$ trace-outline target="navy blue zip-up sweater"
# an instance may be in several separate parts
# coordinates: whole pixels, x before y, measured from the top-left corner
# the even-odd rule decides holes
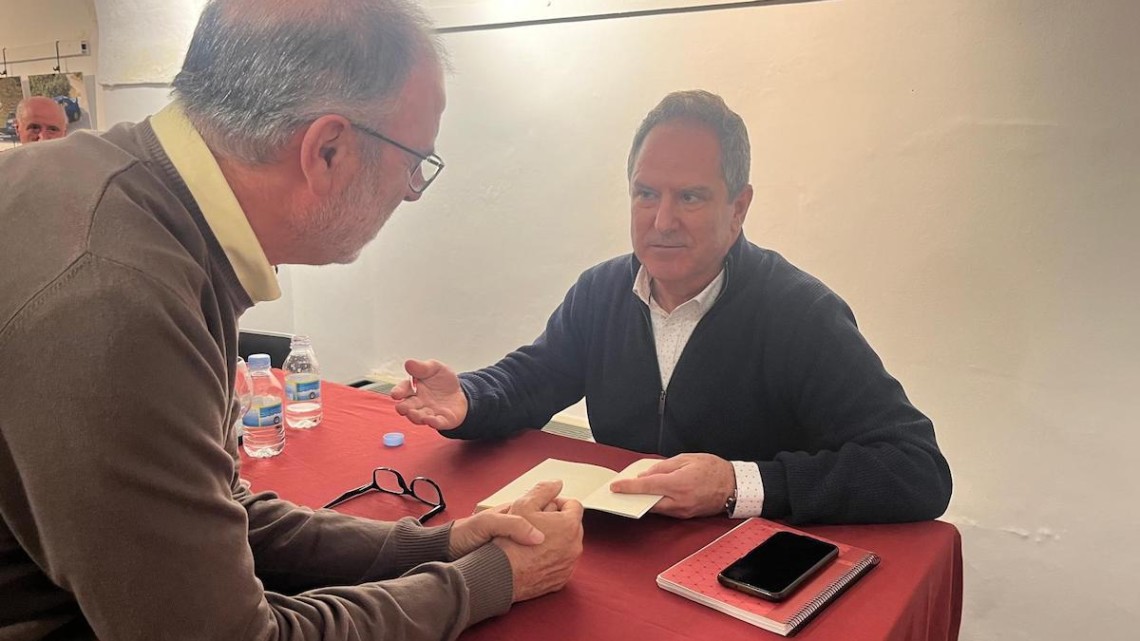
[[[663,391],[648,308],[631,290],[640,265],[632,253],[607,261],[583,272],[534,344],[517,349],[491,367],[459,375],[470,406],[464,424],[443,434],[457,438],[497,437],[546,424],[552,415],[586,396],[590,427],[597,442],[668,456],[686,452],[708,452],[730,460],[756,461],[765,489],[763,516],[798,522],[889,522],[931,519],[945,512],[952,486],[949,466],[937,447],[932,422],[916,409],[859,331],[848,305],[820,281],[793,266],[777,253],[751,244],[742,233],[725,258],[726,281],[719,297],[694,330],[677,363],[667,389]]]

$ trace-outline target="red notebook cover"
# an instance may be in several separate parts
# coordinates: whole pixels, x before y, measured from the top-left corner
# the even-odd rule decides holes
[[[799,531],[764,519],[751,518],[658,575],[657,582],[660,587],[770,631],[786,636],[793,634],[823,608],[879,562],[879,557],[871,552],[834,541],[829,541],[839,547],[839,556],[783,602],[771,602],[722,586],[716,578],[719,572],[777,531]]]

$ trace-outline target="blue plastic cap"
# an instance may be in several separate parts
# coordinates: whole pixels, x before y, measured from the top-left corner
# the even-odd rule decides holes
[[[401,446],[404,442],[404,435],[400,432],[390,432],[383,435],[383,442],[386,447],[396,447]]]
[[[269,368],[271,361],[269,354],[259,353],[259,354],[250,354],[248,361],[250,368],[254,369]]]

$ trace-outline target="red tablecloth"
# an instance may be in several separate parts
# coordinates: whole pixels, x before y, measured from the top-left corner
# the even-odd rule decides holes
[[[367,483],[374,467],[387,466],[400,470],[407,479],[421,475],[434,479],[442,488],[448,507],[432,524],[469,515],[476,503],[547,457],[587,462],[620,469],[643,454],[530,430],[503,442],[464,442],[447,439],[428,428],[414,426],[394,412],[394,403],[385,396],[328,383],[324,387],[324,422],[312,431],[288,430],[285,452],[273,459],[243,459],[243,475],[256,490],[272,490],[297,503],[316,508],[350,488]],[[513,606],[507,615],[486,621],[465,632],[463,639],[527,640],[688,639],[780,637],[660,589],[655,584],[655,575],[739,523],[725,518],[678,520],[651,515],[635,520],[587,510],[585,518],[585,550],[569,585],[558,593]],[[934,521],[899,525],[805,527],[809,532],[876,552],[883,562],[797,634],[802,639],[956,640],[962,605],[961,538],[949,523]],[[337,508],[343,512],[381,520],[422,514],[426,506],[408,498],[370,492]],[[403,431],[406,444],[397,448],[383,447],[382,435],[391,431]]]

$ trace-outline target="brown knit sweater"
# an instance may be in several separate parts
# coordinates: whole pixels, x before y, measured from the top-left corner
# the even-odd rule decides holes
[[[453,639],[470,624],[507,610],[511,599],[510,565],[498,547],[489,544],[455,562],[446,562],[449,527],[422,528],[413,521],[381,523],[297,507],[268,493],[250,494],[239,481],[235,439],[230,432],[237,317],[251,304],[225,255],[147,123],[120,126],[103,135],[78,134],[0,155],[0,639],[206,640],[273,639]]]

